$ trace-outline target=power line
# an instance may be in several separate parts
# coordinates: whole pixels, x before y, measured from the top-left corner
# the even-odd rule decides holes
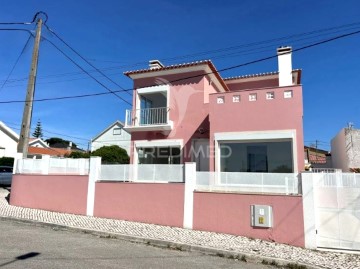
[[[53,34],[64,44],[72,51],[88,64],[93,68],[99,73],[110,81],[117,86],[122,89],[125,90],[125,89],[112,79],[109,77],[96,67],[90,62],[80,54],[66,42],[65,42],[63,38],[62,38],[55,32],[46,25],[45,25],[48,30]],[[131,94],[126,91],[130,96]]]
[[[346,29],[342,28],[352,27],[360,24],[360,22],[354,22],[356,23],[347,24],[334,27],[317,30],[278,38],[245,44],[240,45],[221,49],[207,51],[169,58],[163,58],[159,60],[167,62],[167,60],[174,61],[172,60],[191,57],[204,55],[208,54],[212,54],[224,51],[228,51],[248,47],[246,48],[252,47],[263,44],[268,44],[277,41],[285,40],[290,38],[290,40],[295,37],[310,36],[319,33],[323,33],[323,34],[296,40],[297,41],[291,41],[291,43],[301,40],[313,38],[316,38],[322,35],[327,35],[342,31],[347,31],[354,28]],[[247,52],[257,50],[268,47],[272,47],[275,45],[268,45],[268,46],[257,48],[252,49],[238,52],[234,52],[222,55],[211,57],[213,59],[222,59],[231,56],[238,55],[242,55]],[[109,70],[119,69],[127,67],[133,67],[143,65],[146,63],[144,62],[139,62],[134,64],[103,68],[98,70],[108,71]],[[83,72],[69,72],[71,73],[58,74],[39,77],[37,78],[41,79],[51,77],[59,77],[78,74],[83,74]],[[336,32],[324,33],[331,31],[340,29],[344,29]],[[13,80],[11,81],[20,81],[28,79],[23,77],[23,79]],[[256,52],[244,54],[247,55],[252,54]],[[263,50],[259,52],[264,52],[269,50]],[[96,71],[87,71],[90,73]],[[289,40],[286,42],[290,42]]]
[[[29,40],[30,41],[32,36],[30,35],[27,40],[23,48],[20,53],[20,54],[16,60],[11,70],[6,79],[3,83],[0,88],[0,92],[2,90],[12,74],[19,61],[21,57],[25,51],[28,44],[29,44]]]
[[[44,37],[43,38],[52,45],[62,54],[70,61],[74,64],[86,74],[94,80],[100,85],[112,94],[116,96],[123,101],[131,106],[132,104],[128,101],[121,97],[122,96],[117,95],[115,91],[113,91],[93,76],[91,74],[78,64],[72,59],[63,51],[51,41],[48,39]],[[67,99],[69,98],[64,98]]]
[[[226,71],[234,69],[253,64],[269,60],[277,57],[277,55],[274,55],[251,61],[241,64],[236,65],[221,69],[216,71],[208,72],[204,74],[189,76],[174,80],[168,82],[166,83],[171,83],[198,77],[203,77],[203,76]],[[293,50],[292,52],[296,52],[300,51],[327,43],[343,38],[354,35],[359,34],[360,30],[352,32],[337,36],[308,45]],[[35,102],[68,99],[81,98],[95,96],[105,95],[110,93],[95,93],[93,94],[88,94],[72,96],[57,97],[32,100]],[[1,101],[0,104],[19,103],[26,101],[22,101],[17,100],[13,101]],[[128,89],[126,90],[118,90],[112,92],[116,92],[131,91],[136,89]],[[158,86],[156,85],[150,85],[147,87],[154,86]]]

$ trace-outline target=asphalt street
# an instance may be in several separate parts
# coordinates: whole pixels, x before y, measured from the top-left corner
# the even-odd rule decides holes
[[[206,255],[199,253],[159,248],[142,244],[134,243],[118,239],[106,238],[80,232],[63,230],[56,228],[46,227],[32,223],[23,223],[10,220],[0,220],[0,267],[5,268],[176,268],[232,268],[259,269],[272,268],[261,264],[248,263],[238,260]]]

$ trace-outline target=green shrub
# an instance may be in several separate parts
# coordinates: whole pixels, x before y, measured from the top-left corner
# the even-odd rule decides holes
[[[115,145],[111,145],[113,146],[104,146],[98,149],[91,153],[91,156],[98,156],[102,158],[102,163],[105,164],[129,164],[130,159],[125,149]]]

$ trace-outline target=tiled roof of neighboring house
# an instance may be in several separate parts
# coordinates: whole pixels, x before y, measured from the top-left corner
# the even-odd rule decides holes
[[[261,77],[277,75],[280,73],[277,71],[273,71],[275,72],[269,72],[253,74],[244,75],[231,77],[226,78],[222,79],[226,82],[232,80],[245,79],[250,78]],[[300,84],[300,81],[301,69],[295,69],[291,71],[294,73],[298,73],[297,84]]]
[[[326,161],[326,157],[325,155],[317,154],[319,155],[310,153],[309,156],[310,161],[309,159],[310,164],[311,163],[324,164],[328,161]]]
[[[204,65],[206,65],[210,67],[211,73],[215,75],[225,89],[228,90],[227,86],[218,72],[211,60],[204,60],[202,61],[198,61],[173,65],[166,66],[157,68],[148,69],[144,69],[129,71],[124,72],[124,76],[125,75],[129,77],[134,74],[139,74],[155,72],[163,71],[168,70],[179,69],[197,66]]]
[[[28,153],[31,155],[42,155],[59,156],[64,156],[67,154],[71,153],[72,152],[66,149],[52,148],[30,147],[28,148]]]

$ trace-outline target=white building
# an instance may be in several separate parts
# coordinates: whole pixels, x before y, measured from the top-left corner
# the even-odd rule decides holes
[[[123,129],[124,125],[121,121],[116,121],[104,130],[94,138],[92,139],[91,146],[91,151],[95,151],[97,149],[102,147],[103,146],[107,146],[116,145],[126,150],[128,154],[130,153],[131,137],[131,136],[128,132]]]
[[[17,146],[19,139],[19,135],[12,130],[12,129],[7,126],[1,120],[0,122],[0,158],[3,157],[15,157],[17,152]]]
[[[336,168],[341,169],[345,172],[349,172],[349,168],[360,168],[360,130],[352,128],[343,128],[331,141],[331,150],[333,167]]]

